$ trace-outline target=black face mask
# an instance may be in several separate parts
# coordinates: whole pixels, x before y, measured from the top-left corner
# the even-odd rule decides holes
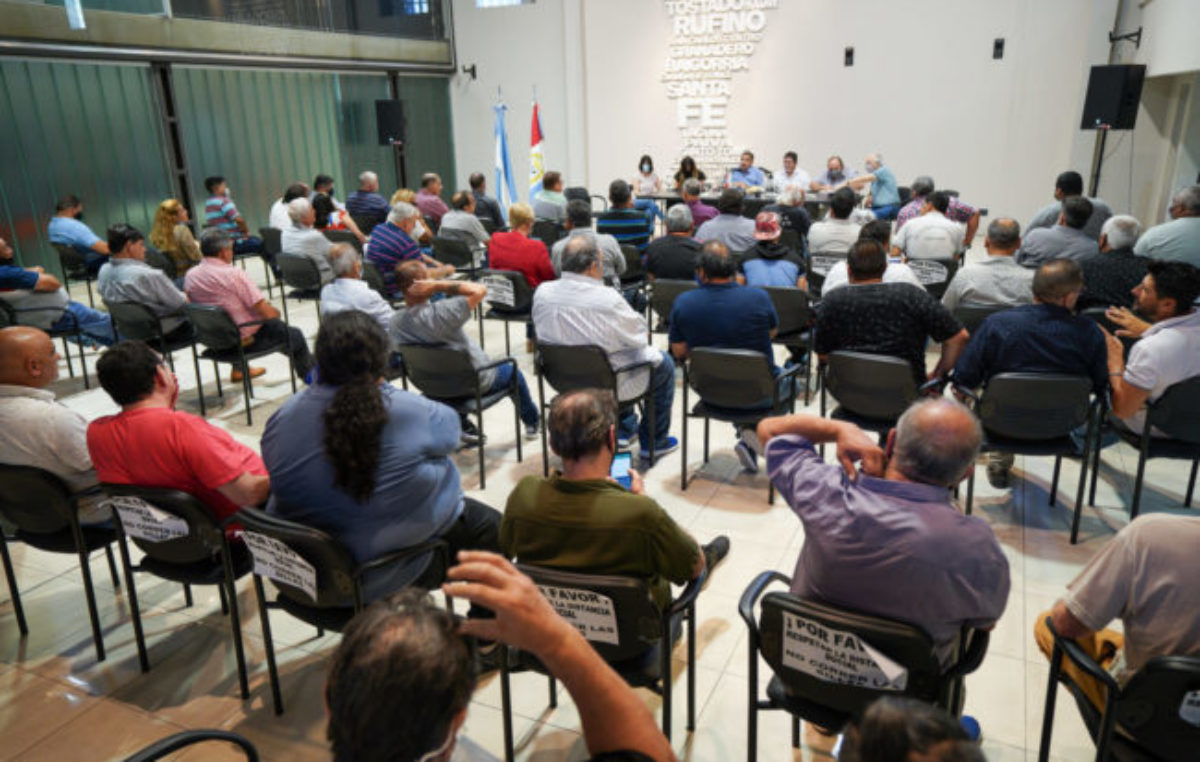
[[[74,219],[81,222],[84,220],[84,215],[83,211],[80,211],[76,213],[75,212]]]
[[[844,175],[844,171],[834,171],[830,170],[828,174],[829,174],[829,178],[833,181],[840,181]]]

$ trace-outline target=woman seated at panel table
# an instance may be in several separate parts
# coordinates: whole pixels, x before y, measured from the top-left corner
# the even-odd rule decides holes
[[[684,156],[681,161],[679,170],[674,174],[675,186],[676,191],[680,190],[683,182],[688,179],[696,179],[702,183],[706,181],[706,174],[698,168],[693,158],[689,156]]]
[[[662,189],[662,181],[654,171],[652,158],[648,155],[644,155],[639,159],[638,172],[630,182],[635,194],[634,207],[651,217],[662,219],[663,215],[656,201],[648,196],[659,193]]]

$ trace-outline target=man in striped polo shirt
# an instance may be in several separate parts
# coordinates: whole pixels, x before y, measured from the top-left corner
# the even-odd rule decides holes
[[[227,232],[233,240],[235,255],[255,253],[265,254],[262,239],[250,235],[248,226],[230,197],[226,179],[220,176],[213,176],[205,179],[205,187],[209,195],[205,203],[205,227],[214,227]],[[270,262],[274,269],[274,261]]]
[[[398,292],[396,281],[396,269],[401,263],[412,260],[419,260],[426,264],[431,279],[446,278],[455,273],[454,266],[441,264],[422,249],[412,235],[420,214],[416,207],[406,202],[399,202],[393,205],[386,221],[373,228],[366,249],[366,258],[376,266],[383,278],[388,296],[395,296]]]

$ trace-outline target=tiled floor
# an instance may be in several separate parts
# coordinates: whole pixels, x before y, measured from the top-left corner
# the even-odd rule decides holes
[[[104,560],[96,553],[91,565],[109,658],[97,664],[75,558],[11,546],[31,633],[20,639],[6,587],[0,597],[0,758],[22,760],[119,759],[148,742],[183,728],[225,728],[249,736],[266,759],[327,760],[322,692],[327,657],[336,641],[280,614],[272,615],[287,713],[278,718],[272,712],[256,604],[248,578],[238,586],[252,698],[240,700],[227,617],[222,617],[215,590],[196,589],[195,605],[186,609],[180,587],[143,578],[138,584],[153,669],[139,673],[126,594],[113,588]],[[1035,759],[1046,687],[1046,665],[1031,636],[1033,623],[1097,549],[1125,524],[1136,453],[1121,445],[1105,450],[1096,509],[1085,509],[1079,546],[1067,541],[1076,464],[1065,463],[1058,506],[1047,506],[1052,463],[1048,458],[1018,458],[1012,490],[996,491],[981,477],[976,484],[975,512],[992,523],[1012,566],[1012,594],[982,667],[967,679],[967,712],[981,721],[988,759],[998,762]],[[647,491],[702,542],[722,532],[732,538],[732,551],[699,600],[697,632],[697,729],[683,733],[684,662],[676,659],[676,749],[681,758],[708,761],[745,757],[747,659],[745,629],[735,610],[738,597],[757,572],[773,568],[789,575],[804,539],[800,524],[783,502],[768,506],[766,476],[739,474],[730,428],[714,424],[712,462],[700,470],[699,423],[688,467],[697,476],[684,493],[679,488],[680,455],[670,455],[646,475]],[[547,708],[545,679],[514,675],[515,728],[521,760],[584,759],[585,751],[574,706],[560,687],[558,709]],[[467,492],[500,508],[517,479],[540,471],[540,447],[526,447],[524,463],[516,463],[511,412],[502,404],[486,415],[488,488],[480,493],[475,451],[462,453],[457,459]],[[216,398],[211,364],[203,368],[212,421],[256,449],[264,422],[290,392],[284,357],[262,359],[269,372],[255,382],[254,427],[246,427],[240,391],[228,383],[223,407]],[[500,755],[502,738],[498,680],[489,676],[478,685],[458,756],[469,759],[472,746]],[[1094,748],[1062,689],[1051,754],[1059,760],[1091,760]],[[1180,504],[1188,470],[1168,462],[1151,462],[1144,510],[1164,510]],[[792,759],[789,719],[776,712],[760,717],[760,759]],[[81,379],[62,379],[55,389],[67,404],[91,417],[116,409],[101,389],[83,390]],[[192,362],[180,352],[175,366],[183,389],[179,406],[198,413]],[[178,756],[187,760],[239,758],[224,745],[207,745]],[[291,303],[291,318],[312,337],[316,330],[315,308]],[[822,759],[829,742],[806,730],[800,758]],[[487,346],[494,352],[503,347],[502,323],[487,322]],[[524,372],[532,372],[518,327],[513,329],[513,345]],[[645,692],[646,704],[659,712],[661,700]],[[678,401],[672,431],[679,432]]]

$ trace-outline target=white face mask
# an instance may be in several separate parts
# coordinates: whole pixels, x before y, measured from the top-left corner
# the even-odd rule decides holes
[[[651,169],[650,165],[644,163],[641,167],[641,171],[644,173],[650,173]]]
[[[412,233],[412,237],[415,239],[421,239],[426,233],[426,229],[422,221],[418,220],[415,224]]]

